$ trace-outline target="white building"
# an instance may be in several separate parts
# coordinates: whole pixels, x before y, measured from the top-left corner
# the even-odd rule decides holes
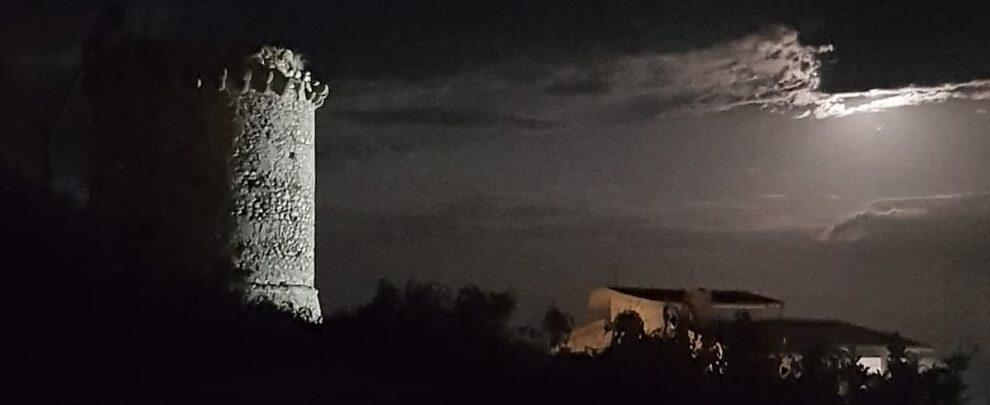
[[[771,356],[780,360],[782,377],[800,376],[799,364],[803,353],[823,344],[831,345],[855,357],[860,356],[860,363],[873,372],[882,373],[887,370],[888,345],[890,334],[841,321],[825,320],[783,319],[784,303],[776,299],[745,291],[665,289],[622,287],[602,287],[591,292],[588,303],[590,322],[575,329],[565,345],[570,351],[595,353],[607,347],[611,341],[611,334],[605,329],[621,312],[635,311],[643,321],[645,332],[673,337],[677,330],[686,326],[688,321],[699,329],[724,324],[740,318],[748,318],[757,344]],[[930,346],[910,339],[904,339],[907,355],[916,359],[921,367],[930,367],[936,363],[934,352]]]
[[[590,294],[588,306],[591,322],[574,330],[566,346],[573,351],[599,351],[610,344],[611,336],[603,328],[619,314],[630,309],[638,313],[644,323],[644,330],[649,333],[656,332],[672,336],[683,321],[689,319],[697,325],[713,321],[730,321],[739,316],[747,316],[751,319],[778,318],[782,316],[784,304],[779,300],[744,291],[664,289],[621,287],[606,287],[596,289]]]

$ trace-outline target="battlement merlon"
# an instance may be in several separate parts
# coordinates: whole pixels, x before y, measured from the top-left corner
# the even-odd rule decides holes
[[[284,97],[293,97],[300,101],[306,101],[312,104],[314,109],[321,107],[329,94],[329,85],[313,79],[311,73],[304,70],[304,62],[300,56],[287,49],[269,46],[265,46],[246,60],[246,66],[233,72],[225,67],[214,81],[204,80],[202,76],[196,79],[196,86],[200,89],[212,89],[234,96],[244,95],[253,92],[265,94],[274,94]]]

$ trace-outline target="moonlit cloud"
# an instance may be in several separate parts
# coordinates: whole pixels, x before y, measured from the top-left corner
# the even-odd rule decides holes
[[[831,50],[831,46],[816,46],[802,45],[795,30],[780,26],[773,26],[741,38],[686,52],[649,53],[619,56],[607,61],[563,66],[549,72],[543,88],[555,95],[586,95],[590,98],[576,100],[574,109],[587,117],[587,110],[605,112],[609,122],[654,118],[663,115],[725,111],[745,105],[804,105],[815,99],[820,82],[819,71],[821,63],[818,56]]]
[[[820,55],[834,50],[831,46],[814,47],[801,45],[797,38],[797,32],[787,29],[778,29],[776,36],[752,37],[734,42],[735,46],[716,48],[704,52],[733,50],[737,51],[732,63],[733,69],[709,71],[702,66],[693,66],[687,70],[696,82],[708,82],[715,86],[729,86],[711,91],[716,97],[705,97],[717,101],[711,105],[702,105],[704,111],[711,110],[725,111],[745,106],[757,106],[775,111],[805,110],[794,117],[799,119],[810,117],[821,119],[882,111],[901,107],[943,102],[951,100],[990,100],[990,80],[983,79],[959,83],[947,83],[935,86],[909,86],[891,89],[873,89],[855,92],[829,93],[820,91]],[[755,86],[732,86],[734,83],[755,83]],[[759,69],[735,69],[736,66],[753,66]],[[748,64],[737,65],[737,60],[748,60]],[[753,42],[756,46],[739,46]],[[786,55],[784,59],[777,58],[782,53]]]
[[[896,89],[876,89],[867,91],[830,94],[817,93],[817,99],[805,105],[795,104],[795,107],[809,107],[804,113],[797,117],[801,118],[811,116],[818,118],[841,117],[861,113],[878,112],[895,108],[932,103],[939,103],[951,100],[985,100],[990,99],[990,80],[975,80],[964,83],[953,83],[926,87],[912,86]]]
[[[415,82],[386,82],[346,81],[336,83],[339,90],[328,102],[327,114],[335,113],[338,119],[358,120],[365,125],[388,125],[417,124],[436,116],[440,118],[470,116],[472,124],[479,126],[503,126],[531,122],[579,125],[590,122],[611,124],[651,119],[667,114],[722,111],[748,104],[806,105],[816,98],[819,81],[819,54],[830,51],[831,46],[807,46],[799,43],[797,31],[783,27],[772,27],[744,37],[705,48],[681,52],[660,52],[598,56],[582,60],[533,63],[523,57],[445,77]],[[523,125],[536,130],[545,129],[546,125]],[[498,119],[473,119],[478,117],[494,117]]]
[[[687,104],[691,108],[704,111],[721,111],[749,103],[766,104],[777,103],[806,104],[820,85],[819,69],[821,65],[818,55],[831,51],[831,46],[803,46],[798,39],[798,32],[786,27],[772,27],[761,32],[709,48],[678,54],[659,55],[651,58],[634,58],[630,64],[632,68],[620,71],[620,75],[629,76],[626,71],[637,71],[652,66],[660,72],[660,85],[669,92],[676,93],[689,100]]]
[[[911,86],[889,89],[873,89],[855,92],[829,93],[821,91],[821,56],[834,50],[831,45],[813,46],[800,44],[798,31],[777,26],[769,30],[710,48],[674,55],[662,55],[655,58],[658,70],[664,73],[664,80],[659,81],[667,92],[687,94],[689,108],[697,112],[724,111],[746,106],[757,106],[774,111],[802,111],[796,118],[812,117],[821,119],[888,110],[901,107],[957,100],[990,100],[990,80],[983,79],[959,83],[946,83],[935,86]],[[644,63],[638,60],[633,66]]]
[[[844,242],[878,239],[909,240],[913,243],[919,242],[932,243],[952,243],[959,240],[966,240],[971,236],[986,235],[990,228],[990,193],[967,193],[965,194],[939,195],[921,197],[880,199],[868,203],[863,209],[847,218],[825,229],[819,237],[821,241]],[[971,240],[978,241],[982,238],[977,237]]]
[[[808,45],[801,43],[799,31],[781,26],[772,26],[746,36],[707,47],[681,52],[649,52],[534,63],[523,57],[442,77],[416,82],[384,82],[346,81],[336,83],[342,91],[328,102],[327,114],[334,113],[335,117],[373,126],[432,123],[489,127],[518,127],[523,130],[544,130],[553,123],[562,127],[591,123],[606,125],[688,113],[722,112],[744,107],[755,106],[775,112],[795,113],[797,118],[813,117],[819,119],[882,111],[901,107],[954,100],[990,100],[990,79],[925,87],[919,86],[838,93],[821,91],[823,55],[833,51],[832,45]]]
[[[832,45],[816,46],[801,44],[798,32],[790,28],[777,26],[732,41],[682,53],[633,56],[616,61],[607,80],[616,96],[631,95],[648,95],[674,101],[655,113],[718,112],[749,106],[756,106],[776,112],[802,111],[795,118],[813,117],[819,119],[882,111],[901,107],[957,100],[990,100],[990,80],[982,79],[959,83],[946,83],[934,86],[909,86],[887,89],[880,88],[854,92],[830,93],[821,90],[821,56],[834,50]],[[600,72],[589,76],[602,81]]]

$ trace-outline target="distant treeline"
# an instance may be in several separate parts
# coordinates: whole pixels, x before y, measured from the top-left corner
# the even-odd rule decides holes
[[[715,357],[693,348],[686,330],[673,338],[647,335],[635,313],[622,314],[609,326],[614,344],[597,355],[557,351],[574,324],[568,315],[551,307],[541,325],[516,328],[509,323],[516,304],[511,294],[487,292],[470,286],[454,290],[433,284],[409,284],[401,288],[382,280],[373,301],[357,309],[329,314],[322,326],[308,326],[287,320],[264,308],[245,310],[225,290],[223,280],[192,276],[146,259],[140,238],[125,226],[101,223],[0,168],[0,231],[3,247],[0,332],[4,337],[0,354],[7,372],[4,397],[13,403],[40,402],[101,403],[161,403],[220,402],[255,403],[370,402],[506,403],[563,402],[594,403],[924,404],[954,404],[963,402],[961,375],[969,358],[962,354],[947,358],[945,367],[919,373],[893,338],[889,376],[872,376],[828,347],[805,355],[801,379],[780,379],[776,364],[748,347],[744,324],[721,337],[725,356]]]

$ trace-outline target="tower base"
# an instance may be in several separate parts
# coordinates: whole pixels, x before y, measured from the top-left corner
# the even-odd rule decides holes
[[[322,314],[318,296],[318,290],[312,287],[299,285],[276,285],[244,284],[235,288],[248,305],[254,306],[271,305],[278,311],[303,322],[317,324],[322,323]]]

